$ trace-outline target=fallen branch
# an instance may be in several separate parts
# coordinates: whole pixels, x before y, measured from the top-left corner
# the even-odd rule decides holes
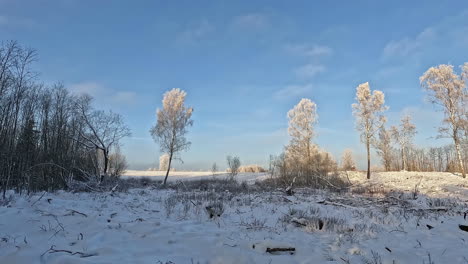
[[[97,256],[97,253],[85,253],[77,251],[73,252],[74,251],[59,249],[55,249],[55,245],[52,245],[49,249],[42,254],[41,257],[45,255],[47,253],[51,254],[52,253],[61,253],[59,252],[67,253],[71,255],[80,255],[80,258],[84,258],[93,256]]]
[[[34,206],[38,201],[42,199],[42,197],[48,192],[43,192],[43,194],[30,206]]]
[[[468,226],[464,225],[459,225],[459,229],[461,229],[463,231],[468,232]]]
[[[87,217],[87,214],[83,213],[80,212],[72,209],[68,209],[68,211],[70,211],[69,213],[64,215],[65,216],[73,215],[75,214],[79,214],[85,217]]]
[[[283,252],[289,252],[291,255],[295,253],[295,248],[290,247],[286,248],[271,248],[267,247],[266,252],[271,254]]]
[[[335,202],[325,200],[323,201],[316,202],[320,204],[330,205],[339,206],[347,208],[356,209],[356,207],[348,205]]]

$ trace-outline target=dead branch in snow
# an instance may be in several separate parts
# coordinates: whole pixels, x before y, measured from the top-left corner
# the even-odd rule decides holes
[[[292,255],[293,254],[294,254],[296,249],[291,247],[283,248],[271,248],[267,247],[266,252],[271,254],[283,252],[287,252]]]
[[[83,215],[81,216],[87,217],[87,214],[83,213],[80,212],[72,209],[68,209],[69,213],[68,213],[63,216],[68,216],[72,215],[72,216],[76,214]]]
[[[322,204],[329,205],[339,206],[347,208],[356,209],[357,207],[352,206],[348,205],[335,202],[330,202],[332,201],[323,200],[325,201],[320,201],[316,203]]]
[[[459,229],[461,229],[463,231],[468,232],[468,226],[464,225],[459,225]]]
[[[80,258],[84,258],[99,255],[96,253],[85,253],[77,251],[74,252],[69,250],[59,249],[55,249],[55,245],[52,245],[51,247],[42,254],[41,253],[41,257],[48,253],[50,254],[53,253],[61,253],[59,252],[67,253],[71,255],[80,255]]]
[[[48,192],[43,192],[43,194],[30,206],[34,206],[38,201],[42,199],[42,197]]]

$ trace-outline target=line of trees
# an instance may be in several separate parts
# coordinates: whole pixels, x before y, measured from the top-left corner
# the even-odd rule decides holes
[[[453,139],[453,145],[441,148],[419,149],[413,146],[412,142],[416,133],[416,127],[411,122],[411,116],[404,116],[399,127],[393,126],[388,131],[385,127],[386,120],[383,112],[388,109],[385,105],[384,94],[380,91],[371,91],[368,83],[360,84],[356,90],[356,103],[352,105],[356,119],[357,130],[361,132],[361,141],[366,145],[367,155],[367,178],[370,178],[370,146],[374,147],[381,158],[386,171],[396,169],[426,171],[432,170],[461,172],[462,176],[466,177],[465,167],[467,163],[468,141],[468,62],[461,67],[460,76],[455,73],[452,65],[441,65],[428,69],[420,78],[421,85],[427,92],[429,100],[445,114],[437,138],[449,138]],[[397,151],[393,146],[394,142],[399,146]]]
[[[0,44],[0,183],[4,196],[7,189],[14,188],[20,192],[24,190],[30,191],[64,189],[74,180],[89,180],[93,178],[99,182],[102,175],[121,173],[123,169],[122,164],[126,161],[119,152],[111,153],[118,148],[120,139],[131,134],[125,125],[121,116],[115,113],[95,110],[91,105],[92,97],[85,95],[79,96],[71,93],[60,83],[49,86],[42,84],[38,81],[38,74],[32,70],[32,63],[37,59],[36,50],[24,48],[15,41]]]

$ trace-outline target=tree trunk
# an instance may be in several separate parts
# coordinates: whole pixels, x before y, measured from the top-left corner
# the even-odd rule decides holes
[[[166,185],[167,179],[169,175],[169,172],[171,167],[171,163],[173,155],[172,151],[170,154],[168,165],[168,166],[165,178],[163,184],[164,185]]]
[[[367,179],[370,179],[370,141],[368,138],[366,142],[367,154]]]
[[[109,151],[107,150],[103,150],[104,158],[104,175],[107,175],[109,160]]]
[[[459,164],[459,165],[462,175],[463,178],[466,178],[466,176],[463,161],[461,154],[460,145],[457,137],[454,137],[455,147],[457,152],[457,156]]]
[[[406,171],[408,170],[406,160],[406,154],[405,149],[406,148],[402,147],[402,158],[403,170]]]

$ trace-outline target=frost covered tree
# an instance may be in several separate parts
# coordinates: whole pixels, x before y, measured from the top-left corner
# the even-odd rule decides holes
[[[400,127],[392,126],[391,129],[391,133],[392,137],[398,144],[400,146],[402,162],[403,170],[408,170],[408,161],[407,157],[408,149],[412,144],[412,142],[416,133],[416,127],[411,121],[411,116],[407,115],[401,119]]]
[[[385,124],[386,120],[383,113],[387,108],[385,105],[384,93],[377,90],[371,91],[368,81],[359,85],[356,90],[356,99],[357,103],[352,104],[353,111],[356,119],[357,130],[361,132],[361,141],[366,145],[367,155],[367,178],[370,179],[370,147],[375,137],[376,132]]]
[[[303,98],[294,108],[288,111],[287,115],[289,119],[289,123],[288,132],[291,138],[290,143],[288,149],[289,154],[298,157],[304,157],[309,165],[311,163],[312,155],[312,149],[315,147],[312,140],[315,134],[314,131],[314,126],[317,122],[318,116],[316,112],[317,108],[316,104],[309,99]]]
[[[355,169],[355,162],[353,156],[353,151],[350,149],[345,149],[342,156],[342,169],[345,170],[351,170]]]
[[[155,141],[159,143],[161,152],[168,153],[169,157],[168,165],[166,175],[163,183],[166,184],[173,158],[177,157],[178,153],[189,148],[191,143],[185,137],[188,131],[187,128],[193,124],[193,120],[191,118],[194,108],[185,106],[185,102],[186,92],[178,88],[175,88],[165,93],[162,102],[163,108],[157,110],[157,123],[150,131]]]
[[[169,155],[165,153],[166,154],[161,155],[159,159],[159,170],[162,171],[167,171],[168,167],[169,159]]]
[[[386,171],[390,171],[391,169],[392,161],[393,157],[392,152],[393,152],[392,143],[392,135],[390,131],[386,130],[384,126],[381,126],[383,127],[379,130],[378,139],[375,141],[374,146],[377,151],[377,153],[381,158]]]
[[[439,128],[439,137],[448,137],[453,139],[456,151],[459,167],[463,177],[466,177],[461,147],[461,143],[463,139],[467,135],[468,101],[468,94],[466,85],[468,77],[468,62],[461,67],[462,71],[459,76],[455,73],[452,65],[447,65],[443,64],[436,67],[432,67],[425,72],[420,78],[421,85],[425,88],[428,93],[430,101],[434,104],[440,106],[444,113],[443,126]]]

